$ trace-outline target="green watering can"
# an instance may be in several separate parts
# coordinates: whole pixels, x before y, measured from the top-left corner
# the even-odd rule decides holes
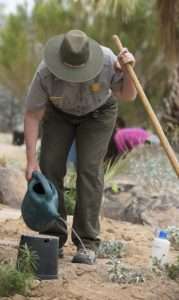
[[[58,194],[56,189],[54,185],[41,173],[35,170],[32,174],[32,179],[29,181],[27,191],[23,200],[21,208],[22,214],[24,221],[29,228],[35,231],[41,232],[49,230],[56,222],[59,217],[58,208]]]

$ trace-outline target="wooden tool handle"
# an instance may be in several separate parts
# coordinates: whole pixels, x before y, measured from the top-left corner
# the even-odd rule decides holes
[[[162,145],[166,153],[177,176],[179,177],[179,164],[176,156],[173,150],[168,141],[167,137],[166,137],[162,128],[156,116],[148,99],[144,92],[144,91],[139,81],[133,68],[129,62],[127,65],[126,63],[126,68],[130,77],[134,84],[141,100],[147,113],[148,113],[150,119],[158,135]],[[122,51],[123,47],[122,43],[117,35],[113,35],[113,39],[119,51]]]

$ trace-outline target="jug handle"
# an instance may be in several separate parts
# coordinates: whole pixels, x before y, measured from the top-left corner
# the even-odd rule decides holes
[[[41,172],[37,171],[33,171],[32,176],[32,180],[33,178],[39,181],[42,185],[46,194],[49,195],[53,194],[52,193],[52,190],[48,180],[47,179]]]

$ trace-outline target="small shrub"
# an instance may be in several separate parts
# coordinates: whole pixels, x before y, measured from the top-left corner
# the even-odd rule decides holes
[[[66,188],[75,188],[76,186],[76,178],[77,176],[75,168],[73,166],[69,166],[68,168],[67,175],[66,174],[64,184]]]
[[[167,275],[170,279],[174,280],[178,280],[179,278],[179,256],[175,264],[167,264],[161,265],[161,262],[157,258],[153,259],[152,264],[152,272],[154,272],[156,276],[157,275],[160,276]]]
[[[68,215],[73,215],[76,203],[76,176],[77,178],[76,170],[73,165],[69,165],[68,167],[68,171],[66,177],[65,175],[65,179],[64,186],[65,184],[64,197],[66,210]]]
[[[18,257],[17,262],[17,269],[22,272],[24,273],[33,274],[37,269],[37,265],[39,258],[35,251],[31,250],[27,245],[26,243],[25,245],[20,248]]]
[[[168,237],[171,243],[171,245],[176,249],[174,250],[179,250],[179,228],[178,228],[174,226],[171,226],[166,229],[166,230],[168,233]]]
[[[141,271],[135,270],[129,267],[122,265],[120,261],[116,258],[110,258],[112,259],[108,262],[109,266],[108,272],[109,278],[112,282],[116,282],[122,284],[129,284],[133,283],[136,284],[144,282],[144,275]]]
[[[112,189],[114,192],[118,192],[120,189],[120,188],[114,181],[117,176],[123,171],[127,168],[128,160],[126,157],[124,160],[125,155],[123,156],[118,156],[112,164],[111,161],[108,161],[108,162],[104,164],[104,171],[105,169],[104,176],[104,184],[105,188],[110,187],[112,187]]]
[[[154,273],[156,274],[154,275],[161,276],[165,273],[165,265],[163,265],[161,264],[161,260],[156,257],[153,257],[152,260],[152,266],[151,271]]]
[[[32,285],[35,278],[34,271],[36,267],[36,261],[37,257],[34,253],[29,250],[27,246],[24,246],[20,251],[20,255],[18,259],[17,267],[11,264],[5,264],[0,266],[0,296],[3,297],[14,296],[12,295],[17,294],[26,295],[27,293],[30,289]]]
[[[30,289],[32,282],[33,278],[32,274],[24,273],[17,270],[14,266],[8,265],[2,265],[4,266],[0,266],[0,296],[5,297],[16,294],[16,293],[19,294],[25,295],[28,290]]]
[[[117,257],[120,258],[125,255],[126,251],[127,251],[127,247],[126,243],[123,242],[118,240],[110,240],[108,241],[101,241],[100,246],[98,250],[98,257],[103,258]]]
[[[72,188],[67,189],[67,187],[64,192],[65,206],[67,214],[68,215],[73,215],[74,213],[75,206],[76,200],[76,189]]]
[[[166,267],[166,272],[169,278],[173,280],[178,280],[179,278],[179,258],[178,256],[176,264],[170,264],[172,265],[167,264]]]

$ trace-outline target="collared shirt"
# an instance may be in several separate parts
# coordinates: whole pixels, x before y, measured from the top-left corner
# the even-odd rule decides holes
[[[84,115],[90,112],[95,110],[105,103],[111,95],[113,90],[119,90],[120,88],[123,77],[122,71],[116,72],[114,68],[114,64],[117,58],[114,54],[111,49],[101,46],[104,54],[104,65],[102,70],[97,77],[89,81],[81,83],[75,83],[64,81],[55,77],[48,69],[44,61],[41,62],[36,72],[28,90],[26,98],[26,111],[33,111],[44,108],[47,102],[51,101],[54,106],[67,113],[79,116]]]

